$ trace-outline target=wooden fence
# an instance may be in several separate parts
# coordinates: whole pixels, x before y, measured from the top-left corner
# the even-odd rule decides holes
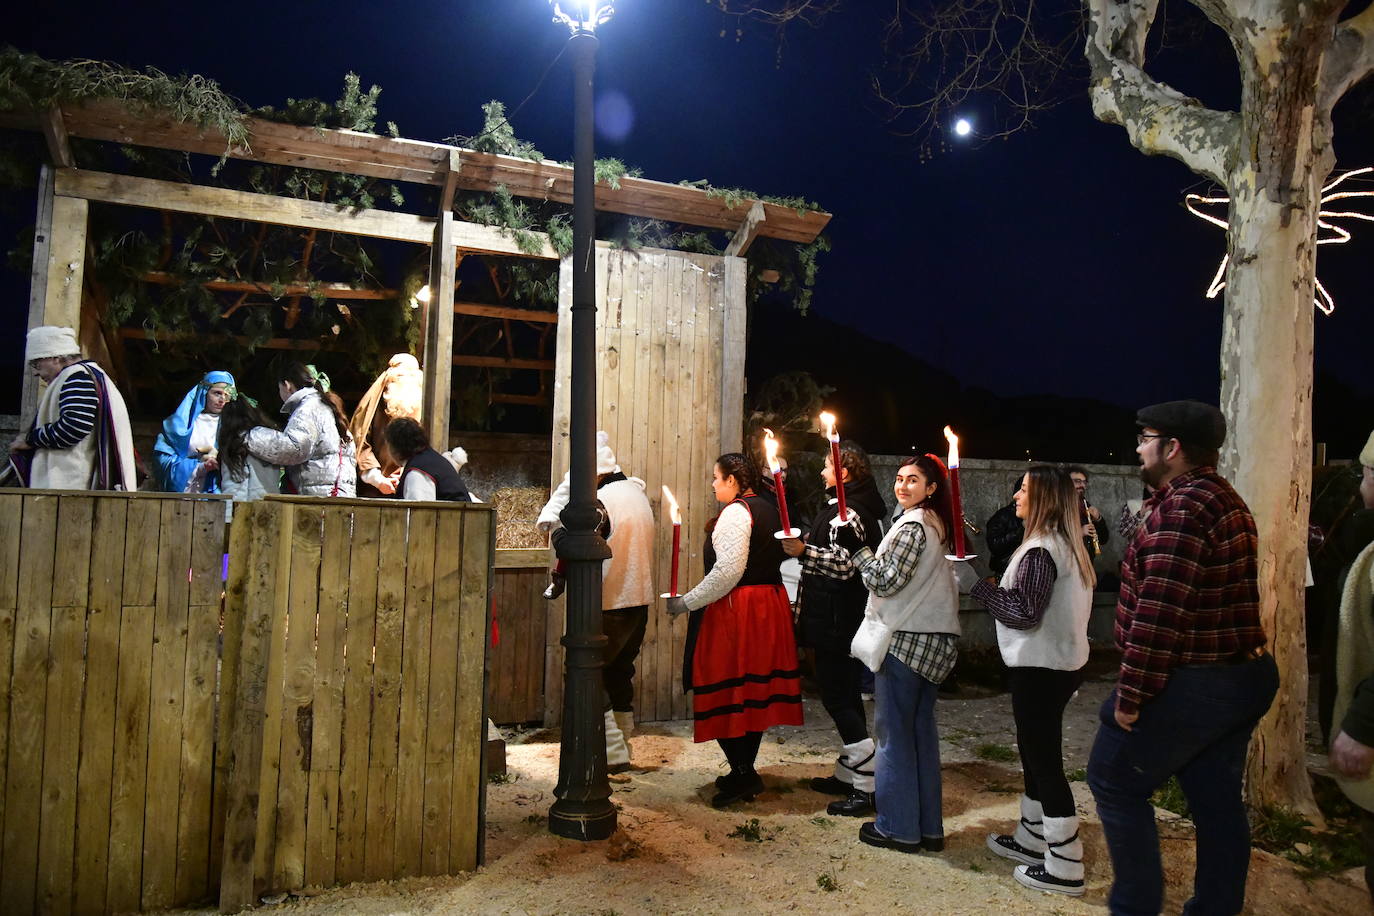
[[[0,890],[3,912],[112,913],[198,903],[218,895],[222,910],[235,911],[273,891],[472,869],[482,857],[485,649],[494,536],[492,509],[480,505],[274,498],[236,510],[221,628],[223,497],[0,490]]]

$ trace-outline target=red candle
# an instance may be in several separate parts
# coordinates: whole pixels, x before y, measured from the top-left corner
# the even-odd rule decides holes
[[[781,525],[780,537],[795,537],[790,522],[786,501],[785,490],[781,467],[777,459],[778,444],[771,430],[765,427],[765,451],[770,471],[774,480]]]
[[[962,559],[966,557],[963,524],[964,526],[959,481],[959,462],[958,437],[949,426],[944,426],[944,434],[949,442],[948,465],[950,481],[956,557]]]
[[[837,507],[838,511],[837,516],[841,523],[847,520],[846,502],[842,468],[839,436],[836,431],[836,416],[827,411],[820,414],[820,420],[826,427],[831,450],[832,466],[836,483]]]
[[[678,583],[679,561],[681,526],[681,518],[678,504],[669,488],[664,484],[661,489],[668,504],[673,527],[672,542],[670,584],[670,592],[664,597],[676,597],[678,593]]]

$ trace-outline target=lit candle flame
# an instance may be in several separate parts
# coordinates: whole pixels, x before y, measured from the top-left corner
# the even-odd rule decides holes
[[[943,432],[949,444],[949,455],[947,465],[950,469],[959,467],[958,437],[948,425],[945,425]]]
[[[673,494],[667,485],[663,485],[662,490],[664,497],[668,503],[671,520],[674,525],[681,525],[681,519],[679,506]]]
[[[775,474],[780,471],[780,465],[777,458],[778,444],[771,429],[764,427],[764,445],[767,461],[769,466],[770,472]]]
[[[836,416],[832,413],[828,411],[823,411],[819,416],[819,420],[825,428],[827,438],[833,440],[837,438],[835,430]]]

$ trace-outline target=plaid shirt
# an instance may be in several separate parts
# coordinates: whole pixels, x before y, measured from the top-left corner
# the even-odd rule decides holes
[[[1248,507],[1226,480],[1210,467],[1200,467],[1175,478],[1146,503],[1147,515],[1121,562],[1122,583],[1116,617],[1115,640],[1123,653],[1118,688],[1118,705],[1122,712],[1133,713],[1163,689],[1173,668],[1185,665],[1223,664],[1266,643],[1260,624],[1257,578],[1256,527]]]
[[[837,580],[847,580],[854,575],[855,567],[847,551],[835,545],[819,546],[808,542],[799,558],[802,573],[818,575]]]
[[[936,684],[941,683],[953,669],[957,660],[957,638],[954,634],[921,632],[896,631],[889,646],[889,653],[917,674]]]
[[[858,569],[865,586],[877,597],[890,597],[902,589],[914,576],[921,556],[926,546],[926,537],[924,526],[920,524],[902,525],[891,537],[886,549],[880,556],[865,545],[851,555],[852,562]]]

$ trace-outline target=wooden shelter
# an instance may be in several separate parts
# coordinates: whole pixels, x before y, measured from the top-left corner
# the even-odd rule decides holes
[[[558,328],[556,360],[465,356],[462,363],[553,371],[552,483],[561,478],[567,459],[570,262],[562,261],[558,314],[456,301],[455,266],[466,252],[555,260],[556,254],[545,235],[533,254],[502,229],[456,220],[451,205],[458,189],[489,192],[503,186],[513,195],[543,201],[571,202],[572,168],[558,163],[485,153],[437,143],[248,119],[248,144],[232,146],[223,135],[155,114],[135,113],[116,101],[95,101],[37,113],[0,115],[0,126],[42,130],[52,159],[40,186],[29,324],[82,325],[82,293],[89,203],[93,202],[317,229],[430,246],[431,299],[425,306],[422,360],[426,379],[424,414],[434,442],[448,442],[455,313],[496,321],[534,321]],[[608,430],[625,473],[644,478],[657,512],[661,484],[670,486],[681,502],[687,531],[681,576],[687,584],[701,575],[701,527],[716,510],[709,486],[710,463],[717,454],[740,447],[745,351],[747,250],[760,236],[801,243],[813,242],[831,216],[755,200],[736,203],[700,188],[629,177],[595,187],[597,210],[733,232],[723,256],[706,256],[666,250],[622,250],[598,242],[598,427]],[[367,176],[440,188],[439,208],[430,216],[381,210],[343,210],[327,203],[82,170],[70,150],[73,137]],[[548,560],[546,551],[498,551],[496,594],[520,606],[506,609],[503,626],[511,638],[491,654],[502,697],[519,696],[507,719],[556,721],[561,710],[562,601],[544,604],[533,586]],[[684,627],[653,611],[639,671],[640,718],[651,720],[686,715],[678,669]],[[666,584],[670,540],[664,523],[658,545],[658,579]],[[31,417],[38,390],[26,374],[23,420]],[[329,296],[363,298],[369,291],[330,288]],[[291,340],[272,340],[267,345],[291,349]]]

